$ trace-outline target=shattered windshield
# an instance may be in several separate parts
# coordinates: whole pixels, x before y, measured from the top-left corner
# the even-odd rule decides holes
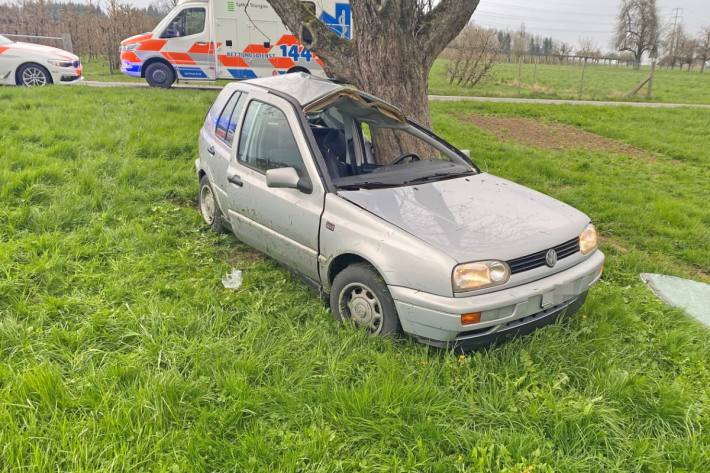
[[[332,181],[339,189],[353,189],[402,186],[469,175],[478,172],[468,160],[448,145],[426,131],[403,119],[395,113],[380,104],[368,102],[360,98],[348,95],[307,113],[312,133],[319,147]]]

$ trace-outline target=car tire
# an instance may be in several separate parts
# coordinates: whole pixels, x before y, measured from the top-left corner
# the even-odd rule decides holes
[[[227,227],[226,222],[217,202],[213,189],[206,175],[204,175],[200,180],[200,188],[198,196],[198,207],[203,220],[210,226],[212,230],[218,233],[227,233]]]
[[[35,63],[26,63],[19,67],[16,73],[16,84],[20,86],[32,87],[49,85],[53,83],[51,75],[45,67]]]
[[[145,74],[145,79],[151,87],[170,88],[175,80],[175,72],[173,67],[163,62],[154,62],[147,66]]]
[[[333,282],[330,295],[330,308],[335,319],[342,322],[351,321],[355,326],[367,329],[371,335],[382,336],[393,336],[401,333],[401,328],[395,305],[385,282],[378,272],[370,265],[366,263],[356,263],[348,266],[335,276]]]

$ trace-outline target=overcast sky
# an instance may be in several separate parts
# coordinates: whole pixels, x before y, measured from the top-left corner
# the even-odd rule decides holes
[[[549,36],[575,45],[582,38],[592,38],[601,49],[606,50],[610,49],[615,16],[619,6],[619,0],[482,0],[472,18],[479,24],[499,29],[517,30],[523,22],[528,32]],[[703,25],[710,25],[710,0],[657,0],[662,24],[672,24],[674,7],[681,9],[679,17],[688,33],[695,35]],[[153,0],[126,0],[137,6],[147,6]],[[9,0],[0,0],[1,4]]]
[[[502,29],[517,30],[523,22],[528,32],[549,36],[575,45],[583,37],[592,38],[603,51],[609,49],[614,27],[615,16],[619,7],[619,0],[534,0],[482,0],[472,18],[480,25]],[[673,8],[680,8],[679,18],[689,34],[695,35],[704,24],[710,26],[710,0],[657,0],[662,25],[673,22]]]

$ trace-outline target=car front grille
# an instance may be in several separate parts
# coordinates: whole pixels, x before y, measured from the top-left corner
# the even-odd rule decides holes
[[[546,265],[546,255],[549,249],[547,249],[525,256],[507,261],[511,271],[511,274],[514,274],[530,270]],[[579,238],[577,237],[552,248],[556,251],[558,260],[571,256],[579,251]]]

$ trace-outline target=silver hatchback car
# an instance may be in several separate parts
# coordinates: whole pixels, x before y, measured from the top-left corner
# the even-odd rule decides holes
[[[300,73],[227,84],[210,109],[201,131],[196,169],[200,184],[199,207],[205,222],[217,231],[231,230],[239,239],[289,267],[329,297],[331,311],[337,320],[349,320],[378,336],[404,332],[429,345],[469,349],[509,335],[526,333],[582,306],[588,290],[601,276],[605,256],[597,248],[597,232],[585,214],[548,196],[481,171],[463,153],[429,131],[406,119],[398,108],[356,89]]]

